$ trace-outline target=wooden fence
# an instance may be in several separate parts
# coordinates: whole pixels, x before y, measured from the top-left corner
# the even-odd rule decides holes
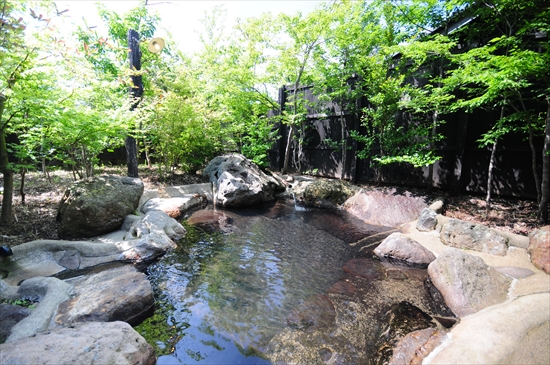
[[[335,103],[326,103],[321,110],[317,107],[307,107],[307,115],[305,124],[305,141],[302,147],[302,158],[299,164],[291,158],[290,168],[294,171],[298,171],[324,177],[345,179],[356,182],[380,182],[388,184],[419,186],[428,186],[428,168],[414,168],[408,164],[392,164],[377,170],[372,167],[369,158],[361,160],[356,157],[356,152],[365,148],[350,137],[351,130],[361,131],[360,121],[353,115],[342,113],[341,108]],[[485,193],[487,188],[488,165],[491,153],[489,149],[479,148],[477,140],[493,125],[498,115],[479,110],[471,114],[459,113],[443,116],[446,123],[440,126],[438,131],[445,136],[436,146],[436,153],[442,157],[434,166],[433,187],[456,194],[464,192],[477,193]],[[500,141],[496,151],[496,159],[493,171],[493,194],[504,196],[514,196],[528,198],[536,198],[536,190],[531,161],[532,155],[528,142],[522,135],[508,135]],[[289,132],[288,125],[278,124],[279,137],[269,155],[271,169],[282,170],[287,137]],[[313,93],[312,87],[300,87],[298,93],[313,105],[319,105],[317,97]],[[280,88],[279,97],[280,105],[284,107],[286,100],[295,91],[290,87]],[[538,173],[541,174],[542,137],[536,138]],[[295,147],[290,149],[294,155],[298,152]],[[373,149],[371,155],[376,155],[377,150]]]

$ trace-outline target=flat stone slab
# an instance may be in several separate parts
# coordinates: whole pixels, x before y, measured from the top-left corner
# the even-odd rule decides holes
[[[198,195],[188,195],[186,196],[171,198],[154,198],[147,201],[141,208],[141,212],[146,213],[153,211],[160,211],[164,212],[173,218],[178,218],[187,211],[196,207],[200,207],[204,200]]]
[[[65,326],[76,322],[111,321],[122,321],[133,323],[142,315],[152,308],[154,304],[153,292],[150,284],[143,273],[138,272],[133,266],[126,265],[118,268],[111,269],[74,281],[70,294],[71,298],[60,303],[55,319],[55,323]]]
[[[444,342],[441,346],[441,351],[436,350],[433,355],[425,360],[424,364],[455,364],[459,363],[468,364],[550,364],[550,358],[550,300],[550,293],[541,293],[520,297],[512,301],[492,307],[462,319],[452,330],[452,339]]]
[[[89,323],[80,323],[70,328],[62,328],[38,334],[36,336],[23,338],[6,344],[0,344],[0,364],[54,364],[58,365],[91,364],[144,365],[154,365],[156,361],[154,350],[139,333],[133,330],[131,326],[123,322],[111,322],[107,323],[91,322]]]

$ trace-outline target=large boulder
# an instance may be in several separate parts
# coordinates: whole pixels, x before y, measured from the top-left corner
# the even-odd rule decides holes
[[[36,336],[23,338],[6,344],[0,344],[0,364],[31,364],[35,365],[44,364],[68,365],[79,364],[103,364],[152,365],[156,363],[156,358],[152,346],[147,343],[144,338],[125,322],[110,322],[106,323],[94,322],[79,323],[69,328],[62,328],[38,334]]]
[[[530,239],[528,251],[531,257],[531,260],[534,266],[542,270],[548,274],[550,274],[550,226],[545,226],[530,233],[529,238]]]
[[[84,277],[74,282],[70,294],[71,298],[60,303],[55,319],[55,323],[66,326],[79,322],[100,322],[123,321],[133,324],[151,310],[154,304],[153,292],[151,285],[143,273],[138,272],[133,266],[125,265],[124,266],[103,271],[93,275]]]
[[[461,250],[453,248],[444,249],[439,257],[428,266],[428,273],[433,284],[440,292],[449,308],[459,317],[467,316],[489,306],[504,302],[507,298],[509,286],[511,282],[510,278],[490,267],[479,257],[471,255]]]
[[[508,238],[501,234],[482,225],[475,224],[455,219],[450,219],[443,227],[440,234],[440,239],[444,244],[452,247],[468,249],[500,256],[505,256],[508,249]]]
[[[387,237],[374,251],[374,252],[379,258],[408,266],[420,268],[426,268],[430,263],[436,259],[434,254],[416,241],[400,233],[396,232]]]
[[[59,236],[63,238],[92,237],[111,232],[120,228],[126,216],[135,212],[141,195],[144,189],[144,185],[140,179],[127,177],[104,175],[75,182],[71,187],[66,190],[59,204],[57,219],[60,223],[59,230]]]
[[[216,157],[212,160],[204,170],[204,174],[208,176],[213,185],[214,194],[213,199],[215,204],[226,207],[234,207],[258,204],[274,200],[277,192],[286,190],[284,184],[273,176],[270,176],[263,172],[256,164],[239,154],[230,154]]]
[[[359,192],[347,200],[343,205],[343,209],[369,224],[391,227],[398,227],[403,224],[416,220],[419,216],[423,209],[427,208],[427,198],[413,195],[407,192],[403,193],[399,193],[395,190],[382,191],[378,190],[369,190],[361,189]]]

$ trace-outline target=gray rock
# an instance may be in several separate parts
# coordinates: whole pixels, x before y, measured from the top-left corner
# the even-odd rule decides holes
[[[154,304],[153,292],[151,285],[143,273],[138,272],[133,266],[126,265],[121,267],[103,271],[93,275],[84,277],[74,282],[70,294],[71,298],[60,303],[59,307],[55,316],[55,323],[65,326],[80,322],[102,322],[123,321],[133,324],[142,315],[151,309]]]
[[[360,219],[369,224],[391,227],[398,227],[403,224],[416,220],[423,209],[428,207],[425,202],[426,198],[414,196],[408,193],[400,194],[393,190],[385,192],[374,190],[365,190],[363,189],[356,194],[344,203],[343,209]]]
[[[423,209],[417,222],[416,227],[417,231],[426,232],[434,230],[438,223],[437,218],[437,213],[431,209],[427,208]]]
[[[204,170],[204,174],[208,176],[213,185],[214,196],[213,197],[214,203],[221,206],[230,207],[246,206],[263,203],[274,200],[277,192],[285,190],[285,186],[276,178],[265,173],[254,163],[239,154],[230,154],[216,157],[212,160]]]
[[[141,179],[106,175],[78,181],[65,191],[59,205],[57,218],[60,223],[59,230],[59,236],[63,238],[92,237],[113,231],[119,228],[127,215],[136,211],[140,197],[143,192],[144,186]]]
[[[170,217],[165,213],[160,211],[150,211],[139,220],[135,221],[129,231],[125,236],[125,240],[130,240],[143,237],[151,233],[165,234],[170,240],[178,241],[184,237],[186,232],[183,226],[174,219]]]
[[[203,183],[201,184],[195,184],[176,186],[165,187],[164,191],[168,196],[172,198],[177,197],[183,197],[189,195],[193,195],[197,194],[205,197],[209,201],[213,201],[212,190],[212,183]]]
[[[27,308],[17,305],[12,305],[0,303],[0,343],[4,343],[8,337],[11,333],[11,330],[14,325],[31,314],[31,310]]]
[[[430,263],[436,259],[435,255],[416,241],[400,233],[396,232],[387,237],[374,251],[374,252],[379,258],[413,267],[422,268],[426,268]]]
[[[147,201],[141,208],[141,212],[146,213],[153,211],[160,211],[164,212],[169,216],[173,218],[178,218],[187,211],[194,208],[202,206],[203,200],[199,195],[188,195],[184,197],[166,198],[154,198]]]
[[[450,219],[443,227],[440,236],[441,241],[445,244],[452,247],[468,249],[500,256],[505,256],[508,249],[508,238],[484,226],[471,223],[455,219]]]
[[[531,270],[526,268],[510,266],[494,266],[493,268],[497,271],[503,274],[507,275],[516,279],[520,279],[528,277],[534,274],[535,273]]]
[[[12,327],[11,334],[7,339],[6,343],[18,340],[46,330],[48,327],[58,305],[69,297],[67,294],[71,286],[68,284],[58,279],[50,277],[46,278],[42,277],[36,277],[24,281],[20,286],[18,292],[21,298],[36,300],[40,301],[37,306],[33,311],[31,315],[25,318]]]
[[[156,363],[156,359],[153,348],[134,330],[126,322],[92,323],[80,323],[71,328],[62,328],[21,339],[0,345],[0,364],[31,364],[35,365],[44,364],[68,365],[79,364],[103,364],[152,365]]]
[[[14,255],[6,258],[0,258],[0,265],[8,271],[9,275],[3,280],[10,285],[15,285],[23,280],[37,276],[49,276],[60,272],[68,268],[75,269],[81,269],[106,263],[115,261],[123,250],[118,248],[115,243],[106,243],[82,241],[38,240],[18,245],[13,248]]]
[[[117,257],[117,261],[136,263],[149,263],[166,253],[170,249],[176,248],[178,246],[163,232],[152,232],[134,241],[132,247],[124,251]]]
[[[428,266],[428,273],[433,284],[440,292],[451,310],[460,318],[476,312],[486,307],[506,301],[511,279],[490,267],[479,257],[471,255],[461,250],[453,248],[444,249],[440,256]]]

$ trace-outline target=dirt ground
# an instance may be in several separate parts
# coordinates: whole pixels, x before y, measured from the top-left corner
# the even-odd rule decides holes
[[[28,173],[25,179],[25,204],[20,193],[21,180],[19,174],[14,177],[14,222],[8,226],[0,226],[0,245],[14,246],[26,242],[39,239],[59,239],[57,232],[58,226],[56,219],[58,203],[67,187],[74,181],[70,173],[62,171],[51,172],[49,178],[40,173]],[[527,235],[538,226],[536,218],[537,208],[535,201],[512,198],[492,198],[492,210],[488,218],[485,213],[485,202],[483,196],[463,195],[456,197],[449,197],[443,192],[435,191],[436,195],[445,196],[446,206],[446,216],[481,224],[494,228],[522,235]],[[181,185],[205,182],[205,178],[201,175],[177,173],[167,178],[161,179],[157,170],[141,167],[139,172],[146,189],[153,189],[173,185]],[[101,168],[96,174],[104,174],[125,175],[125,168]],[[0,178],[0,185],[3,185],[3,178]]]

